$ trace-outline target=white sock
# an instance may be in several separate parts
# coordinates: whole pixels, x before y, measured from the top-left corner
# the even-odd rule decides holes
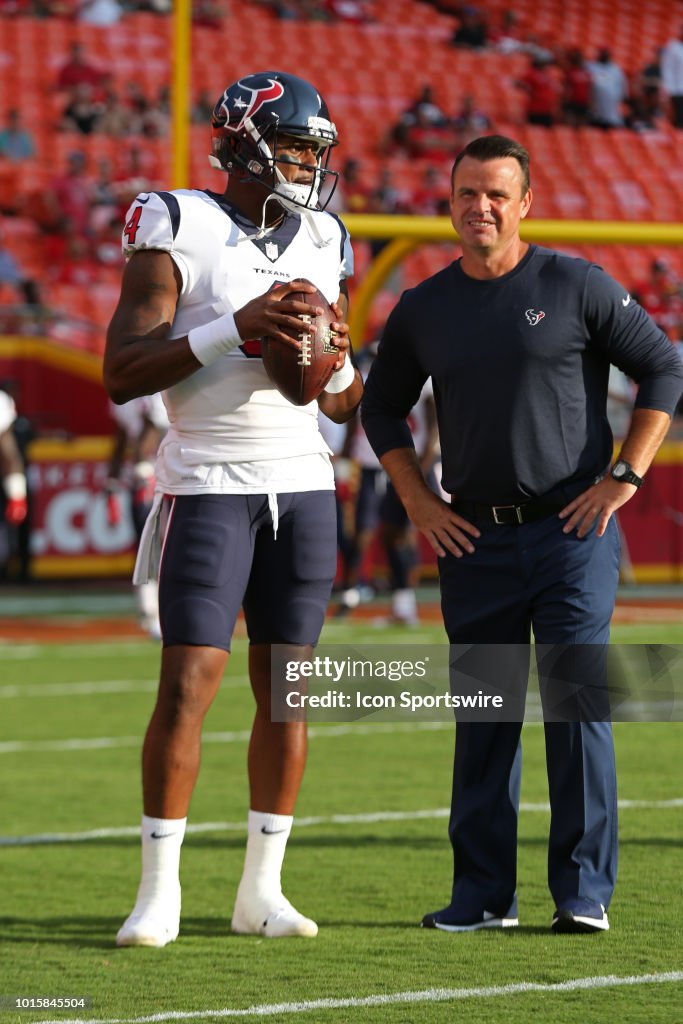
[[[287,842],[293,822],[292,816],[263,813],[250,810],[248,818],[248,835],[243,874],[239,885],[231,922],[232,930],[239,934],[259,934],[267,938],[305,937],[312,938],[318,934],[318,927],[315,922],[299,913],[282,894],[281,883],[281,871]]]
[[[395,617],[405,621],[414,621],[417,617],[417,604],[415,592],[411,589],[406,588],[396,590],[392,596],[392,610]]]
[[[279,896],[281,892],[281,873],[287,842],[292,828],[293,816],[258,812],[249,809],[248,820],[248,835],[244,866],[240,888],[251,897],[265,900]]]
[[[180,890],[179,875],[180,852],[185,832],[187,818],[175,819],[162,819],[143,815],[141,828],[142,842],[142,876],[138,893],[138,903],[142,900],[150,902],[160,898],[166,901],[177,896]]]

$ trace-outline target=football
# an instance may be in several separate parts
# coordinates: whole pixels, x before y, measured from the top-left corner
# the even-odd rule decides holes
[[[330,324],[338,319],[324,295],[317,288],[315,293],[291,292],[286,298],[323,308],[323,316],[301,315],[301,331],[291,335],[301,342],[301,348],[297,349],[275,339],[266,337],[262,338],[261,351],[264,365],[269,378],[282,395],[295,405],[300,406],[308,404],[319,396],[331,378],[335,364],[339,357],[339,351],[332,342],[336,332],[331,330]]]

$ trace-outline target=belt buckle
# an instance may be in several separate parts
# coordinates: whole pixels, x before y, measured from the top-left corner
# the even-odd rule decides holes
[[[492,511],[494,522],[498,525],[507,525],[505,520],[499,518],[499,512],[502,511],[513,510],[518,524],[523,524],[522,511],[521,506],[511,505],[506,505],[502,506],[492,506]]]

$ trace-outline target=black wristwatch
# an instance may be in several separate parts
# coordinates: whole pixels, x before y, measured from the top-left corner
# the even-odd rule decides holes
[[[617,481],[623,483],[629,483],[639,488],[643,482],[643,478],[637,475],[633,470],[630,464],[626,461],[622,459],[618,459],[615,463],[611,470],[611,477]]]

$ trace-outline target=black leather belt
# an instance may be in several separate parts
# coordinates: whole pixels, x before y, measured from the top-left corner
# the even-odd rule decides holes
[[[540,520],[556,514],[567,504],[570,499],[553,501],[546,498],[533,500],[519,505],[502,505],[492,506],[464,500],[453,500],[451,504],[455,512],[470,521],[475,522],[493,523],[499,525],[520,525]]]
[[[498,505],[492,506],[476,502],[451,498],[451,506],[458,514],[473,522],[491,523],[499,525],[520,525],[540,520],[557,514],[578,495],[600,480],[601,474],[563,484],[541,496],[517,505]]]

